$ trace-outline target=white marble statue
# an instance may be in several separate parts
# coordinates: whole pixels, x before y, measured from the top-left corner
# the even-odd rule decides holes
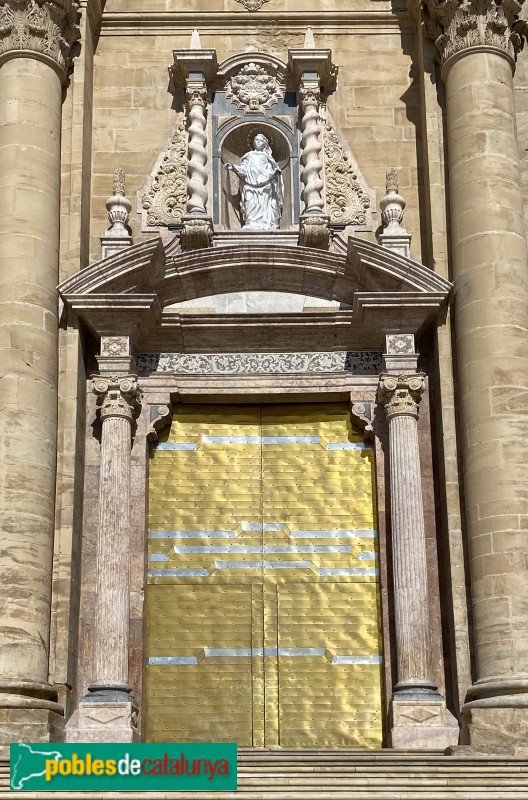
[[[268,140],[264,134],[260,133],[255,136],[253,143],[254,149],[245,154],[238,165],[226,164],[228,170],[233,170],[240,180],[241,207],[243,219],[243,230],[270,230],[279,228],[283,202],[283,184],[281,170],[272,155]]]

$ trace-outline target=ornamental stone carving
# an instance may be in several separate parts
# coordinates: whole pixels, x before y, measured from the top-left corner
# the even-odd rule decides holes
[[[378,398],[380,402],[384,407],[388,418],[397,415],[409,415],[417,418],[419,405],[424,388],[425,373],[419,373],[408,375],[393,375],[385,373],[380,375]]]
[[[241,69],[239,73],[231,78],[226,87],[226,96],[247,114],[250,113],[261,114],[279,100],[283,92],[280,80],[282,76],[277,77],[268,73],[264,67],[251,61]]]
[[[341,142],[333,122],[327,119],[324,131],[325,188],[326,204],[326,209],[332,223],[340,223],[353,226],[362,226],[367,224],[367,215],[371,207],[371,196],[366,186],[362,184],[350,153],[346,151],[346,146]]]
[[[240,3],[249,11],[256,11],[260,9],[263,4],[270,0],[235,0]]]
[[[143,195],[141,205],[142,209],[146,212],[146,225],[150,227],[165,226],[181,224],[186,207],[187,199],[187,137],[184,126],[180,124],[174,128],[165,150],[160,157],[149,187]]]
[[[93,379],[93,391],[98,397],[98,403],[100,407],[100,416],[102,420],[109,417],[122,417],[132,422],[135,412],[139,409],[141,402],[141,391],[138,384],[136,375],[128,375],[124,376],[98,377]]]
[[[43,0],[0,0],[0,61],[9,53],[15,51],[30,51],[50,59],[61,69],[65,77],[71,65],[72,46],[80,37],[79,23],[80,15],[80,0],[61,0],[61,2],[43,2]]]
[[[303,185],[302,197],[304,204],[304,215],[322,213],[324,204],[322,194],[324,186],[321,176],[321,172],[323,165],[321,159],[321,135],[322,129],[319,110],[321,98],[319,80],[303,79],[298,92],[302,111],[301,126],[301,147],[302,151],[301,160],[302,167],[301,178]]]
[[[462,0],[425,0],[426,30],[429,37],[433,39],[438,49],[443,63],[451,56],[472,47],[495,47],[503,50],[514,60],[522,47],[525,27],[525,23],[518,19],[523,0]]]

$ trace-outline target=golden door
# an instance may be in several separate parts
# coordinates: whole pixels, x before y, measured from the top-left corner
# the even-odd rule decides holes
[[[379,747],[381,743],[381,647],[377,537],[374,492],[373,452],[352,426],[347,403],[281,405],[181,406],[152,454],[150,464],[145,709],[147,741],[234,741],[243,747]]]

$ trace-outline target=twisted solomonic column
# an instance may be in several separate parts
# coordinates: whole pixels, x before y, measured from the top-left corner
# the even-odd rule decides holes
[[[79,33],[80,1],[65,0],[0,0],[0,149],[2,164],[0,172],[0,264],[0,353],[2,402],[0,406],[0,510],[0,693],[0,745],[13,741],[50,740],[62,725],[56,690],[49,682],[49,654],[57,444],[58,314],[61,121],[63,93]]]
[[[203,84],[195,85],[189,81],[187,85],[187,99],[189,107],[189,113],[188,170],[188,193],[187,214],[206,214],[208,199],[207,180],[208,182],[207,159],[206,107],[207,97],[207,90]]]
[[[526,532],[528,528],[528,403],[528,260],[513,80],[516,57],[522,45],[527,23],[518,18],[523,3],[513,0],[426,0],[424,7],[426,31],[438,48],[445,88],[447,150],[449,173],[452,261],[455,298],[458,398],[472,602],[476,679],[468,691],[463,713],[472,747],[481,752],[526,755],[528,722],[528,563],[526,559]]]
[[[303,114],[301,122],[301,145],[302,149],[301,162],[302,166],[301,179],[303,186],[302,198],[304,203],[303,215],[322,214],[324,205],[322,192],[324,185],[320,175],[323,166],[320,155],[322,150],[321,137],[322,128],[319,113],[320,96],[319,83],[304,81],[299,90],[301,100],[301,106]]]

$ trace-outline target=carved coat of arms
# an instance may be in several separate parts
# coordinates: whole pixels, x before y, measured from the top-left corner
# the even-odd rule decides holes
[[[281,97],[282,89],[276,76],[271,75],[261,66],[252,62],[244,66],[237,75],[233,76],[228,84],[226,96],[243,109],[245,113],[261,113],[275,103]]]

